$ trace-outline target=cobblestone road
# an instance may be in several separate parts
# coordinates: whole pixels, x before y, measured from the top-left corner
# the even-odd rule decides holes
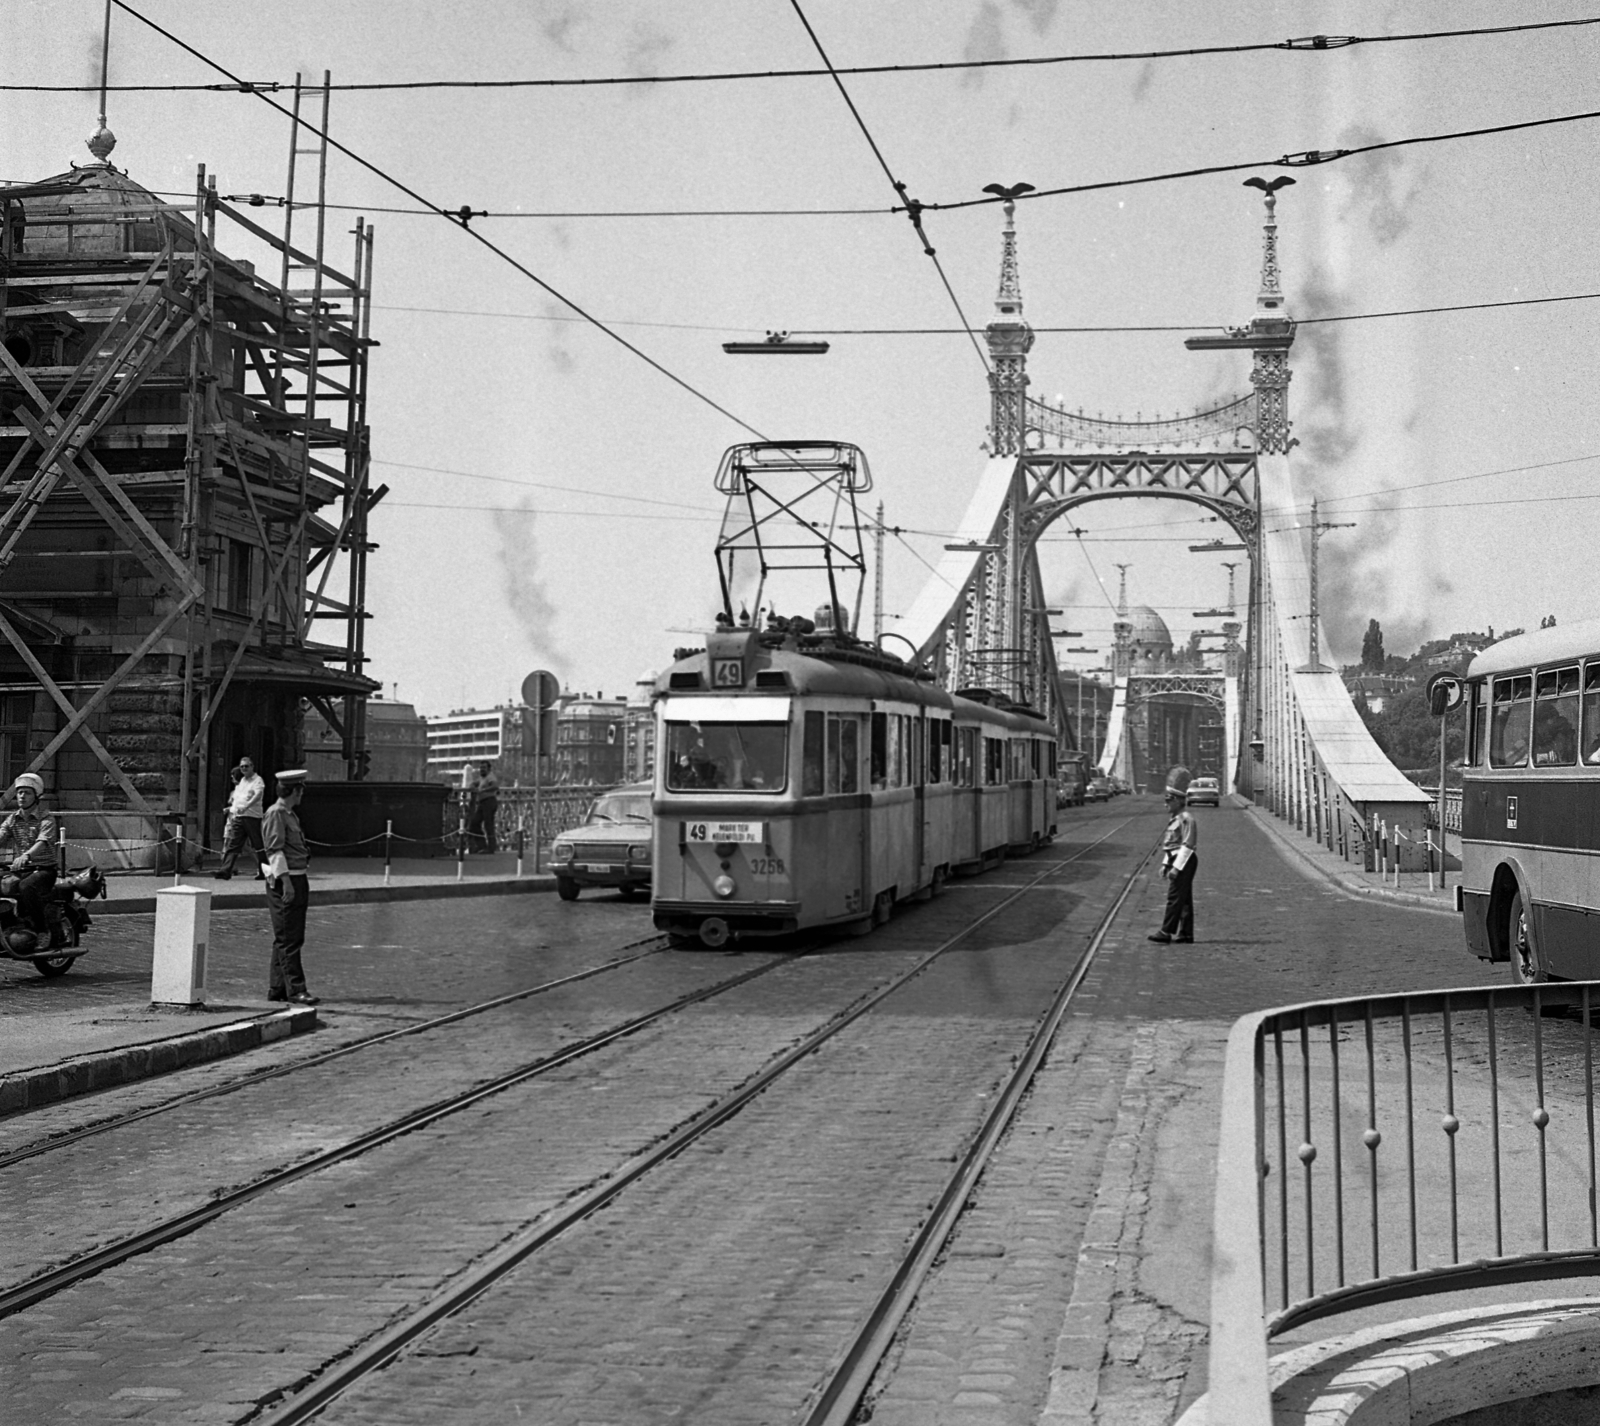
[[[0,1338],[0,1393],[22,1419],[241,1421],[438,1288],[465,1264],[604,1175],[1057,858],[1079,855],[876,1012],[772,1086],[736,1117],[553,1245],[326,1415],[329,1422],[793,1422],[920,1221],[1055,982],[1162,821],[1154,801],[1121,800],[1073,814],[1062,843],[903,913],[880,934],[786,962],[750,985],[434,1127],[247,1205],[207,1228],[11,1318]],[[1180,949],[1147,943],[1165,886],[1140,881],[1031,1093],[873,1389],[873,1421],[938,1426],[1168,1422],[1203,1386],[1206,1241],[1221,1048],[1231,1019],[1253,1008],[1316,996],[1483,980],[1450,917],[1344,898],[1285,863],[1246,811],[1203,812],[1198,944]],[[596,1020],[757,961],[695,954],[656,957],[616,980],[609,1002],[567,991],[364,1070],[280,1081],[273,1095],[227,1097],[168,1131],[39,1160],[3,1183],[15,1202],[72,1194],[83,1222],[27,1220],[8,1240],[4,1276],[312,1149],[365,1123],[593,1028]],[[317,912],[313,967],[337,1035],[417,1017],[559,974],[648,929],[639,907],[527,897]],[[264,951],[260,926],[233,912],[241,929],[220,952],[226,984],[253,987]],[[146,1085],[97,1099],[121,1102],[165,1091]],[[110,953],[94,973],[122,974]]]

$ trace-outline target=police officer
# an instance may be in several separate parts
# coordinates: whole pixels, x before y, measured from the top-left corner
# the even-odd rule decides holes
[[[270,966],[268,999],[306,1005],[318,1004],[318,998],[307,990],[301,957],[305,934],[308,895],[308,848],[297,813],[305,788],[308,774],[304,768],[278,772],[275,781],[276,800],[264,815],[262,833],[268,874],[266,888],[274,936]]]
[[[1193,943],[1194,937],[1193,884],[1198,865],[1197,848],[1197,825],[1185,802],[1192,774],[1182,765],[1173,767],[1168,776],[1165,789],[1165,802],[1170,819],[1163,838],[1161,873],[1168,881],[1166,908],[1161,928],[1147,938],[1151,941],[1161,943]]]

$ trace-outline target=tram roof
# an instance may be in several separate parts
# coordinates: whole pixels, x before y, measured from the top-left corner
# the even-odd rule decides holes
[[[731,695],[754,700],[762,696],[837,697],[900,702],[964,712],[982,708],[986,721],[998,721],[1017,728],[1033,728],[1042,720],[1038,712],[983,704],[951,693],[932,683],[881,669],[818,655],[811,652],[780,646],[763,649],[759,668],[784,672],[788,678],[788,688],[747,688]],[[705,654],[699,651],[676,663],[657,679],[657,693],[685,700],[709,696],[727,699],[731,690],[711,688],[685,689],[670,686],[673,672],[704,672]]]
[[[1529,667],[1567,661],[1588,655],[1600,655],[1600,617],[1545,628],[1502,640],[1479,653],[1468,666],[1467,677],[1476,677]]]

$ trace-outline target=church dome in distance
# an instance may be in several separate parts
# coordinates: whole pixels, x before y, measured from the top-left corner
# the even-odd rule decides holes
[[[1129,627],[1128,639],[1130,643],[1148,650],[1171,655],[1173,648],[1172,635],[1163,618],[1150,606],[1138,606],[1130,609],[1125,617],[1125,621]]]

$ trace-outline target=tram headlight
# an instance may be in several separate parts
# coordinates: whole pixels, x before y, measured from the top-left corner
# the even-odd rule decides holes
[[[712,885],[714,891],[719,897],[728,898],[733,896],[736,889],[735,882],[730,876],[723,875],[716,878]]]

